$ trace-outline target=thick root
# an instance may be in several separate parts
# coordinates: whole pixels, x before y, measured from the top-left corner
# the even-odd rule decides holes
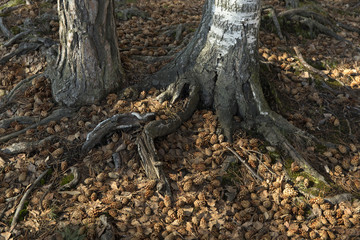
[[[299,145],[300,147],[313,146],[319,142],[316,138],[290,124],[284,119],[282,119],[285,124],[281,126],[273,122],[273,120],[269,118],[257,123],[257,130],[271,145],[279,148],[285,155],[290,157],[292,161],[297,162],[303,170],[303,171],[322,182],[326,185],[331,186],[327,179],[324,175],[320,173],[321,169],[315,169],[312,164],[305,159],[294,147],[294,145]],[[290,136],[293,141],[291,142],[286,138]],[[276,115],[277,118],[283,118],[280,116]]]
[[[21,81],[7,94],[4,98],[0,99],[0,112],[1,112],[9,105],[13,102],[16,97],[21,96],[22,96],[25,90],[31,85],[31,81],[36,78],[43,76],[43,73],[39,74],[36,74]]]
[[[184,111],[176,113],[174,118],[167,120],[161,120],[153,121],[147,124],[142,132],[137,138],[136,143],[138,147],[138,151],[141,158],[141,163],[148,177],[154,179],[158,179],[158,191],[163,193],[165,195],[171,196],[171,188],[169,183],[162,168],[163,164],[159,159],[154,144],[154,139],[157,137],[165,136],[175,131],[180,127],[182,123],[190,118],[198,105],[199,99],[199,95],[198,93],[199,89],[197,85],[190,85],[189,88],[188,98],[185,106]],[[165,92],[158,96],[159,101],[163,101],[171,98],[171,102],[173,103],[181,96],[187,85],[187,82],[179,81],[170,85]]]

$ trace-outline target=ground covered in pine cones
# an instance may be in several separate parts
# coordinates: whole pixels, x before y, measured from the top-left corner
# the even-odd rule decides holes
[[[55,1],[34,1],[26,6],[25,1],[3,0],[0,4],[0,16],[12,36],[30,29],[33,31],[11,43],[5,35],[0,36],[0,100],[5,98],[19,82],[35,75],[24,86],[24,94],[14,96],[11,104],[0,109],[0,139],[14,132],[26,129],[21,135],[0,142],[0,239],[246,239],[358,239],[360,235],[360,129],[360,36],[360,5],[353,1],[301,1],[301,8],[318,13],[333,23],[332,28],[341,39],[312,28],[293,18],[279,17],[283,40],[276,29],[270,11],[263,9],[259,50],[263,89],[271,107],[298,127],[325,141],[334,143],[333,147],[318,145],[302,150],[303,156],[331,179],[332,186],[324,185],[303,172],[297,164],[257,137],[240,129],[235,130],[233,143],[224,142],[215,114],[210,110],[199,110],[173,134],[155,140],[156,149],[171,187],[172,197],[162,195],[156,188],[156,181],[147,178],[140,163],[135,140],[140,129],[113,132],[87,153],[82,153],[81,148],[88,134],[98,123],[118,113],[155,113],[157,119],[168,119],[184,105],[182,101],[172,104],[166,101],[161,103],[155,98],[163,90],[154,88],[137,94],[109,94],[101,104],[83,107],[73,115],[32,128],[27,127],[45,118],[59,108],[52,98],[49,79],[40,74],[46,69],[45,53],[48,45],[58,40],[58,25]],[[200,20],[203,1],[131,0],[116,2],[117,31],[122,61],[129,83],[136,83],[165,65],[186,45],[195,31]],[[31,190],[19,213],[16,226],[11,227],[14,215],[22,198],[38,178],[40,182]],[[25,43],[39,43],[38,47],[5,60],[4,57],[20,48]],[[278,14],[286,10],[284,1],[268,0],[263,4],[272,6]],[[251,173],[238,158],[245,161],[256,174]],[[340,28],[340,22],[353,28]]]

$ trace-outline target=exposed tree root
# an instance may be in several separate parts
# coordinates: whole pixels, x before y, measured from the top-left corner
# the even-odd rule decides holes
[[[286,6],[286,7],[295,8],[299,7],[299,0],[285,0]]]
[[[21,81],[4,97],[1,99],[0,100],[0,112],[2,112],[4,108],[13,102],[16,97],[23,95],[24,91],[31,85],[31,81],[35,78],[43,76],[43,73],[39,74],[36,74]]]
[[[8,30],[6,26],[4,25],[2,17],[0,17],[0,29],[3,34],[8,38],[11,38],[12,37],[12,33]]]
[[[318,74],[324,78],[324,80],[328,80],[329,78],[326,74],[319,70],[313,67],[306,62],[303,57],[298,47],[294,47],[295,52],[298,57],[300,62],[305,68],[314,73]],[[340,85],[344,86],[344,84],[340,81],[336,79],[333,80],[337,81]],[[328,87],[327,87],[328,89],[330,88]],[[326,83],[325,85],[327,86]]]
[[[28,153],[34,150],[40,148],[38,147],[44,146],[48,143],[55,139],[55,136],[50,136],[38,141],[25,142],[21,142],[15,143],[11,145],[0,150],[1,151],[6,154],[8,154],[12,155],[21,153],[25,152],[29,152]]]
[[[157,190],[163,194],[171,196],[171,188],[162,168],[163,163],[158,158],[154,143],[154,139],[158,137],[165,136],[175,131],[180,127],[182,123],[190,118],[198,105],[199,99],[199,87],[196,85],[181,80],[169,85],[169,86],[165,92],[158,96],[159,101],[163,101],[171,98],[171,103],[173,103],[184,94],[189,95],[185,102],[184,111],[174,113],[174,117],[168,120],[162,120],[152,121],[145,125],[144,129],[138,136],[136,142],[141,160],[141,163],[148,177],[159,180]],[[129,113],[127,114],[118,114],[99,123],[87,136],[86,142],[83,144],[82,151],[87,152],[103,139],[108,134],[119,129],[127,129],[137,127],[141,127],[141,123],[147,122],[153,118],[155,114],[149,113],[142,115],[135,113]]]
[[[53,111],[53,113],[47,117],[41,120],[37,123],[31,125],[23,129],[4,136],[0,137],[0,142],[5,142],[26,132],[27,130],[35,128],[38,126],[46,124],[50,122],[51,121],[57,121],[64,117],[68,117],[72,116],[75,112],[73,109],[67,108],[61,108]]]
[[[17,5],[9,7],[6,7],[0,10],[0,15],[5,15],[24,6],[24,4],[19,4]]]
[[[124,130],[132,128],[140,127],[142,122],[150,121],[155,115],[150,113],[142,115],[135,113],[128,113],[126,114],[117,114],[101,122],[88,134],[85,142],[82,147],[82,152],[87,152],[91,149],[97,144],[107,135],[117,130]]]
[[[6,63],[8,61],[13,57],[15,56],[19,56],[27,53],[27,52],[35,50],[39,48],[42,44],[38,43],[34,43],[32,42],[30,43],[21,43],[17,49],[12,52],[9,53],[4,56],[0,59],[0,63],[1,65]]]
[[[360,29],[355,28],[341,23],[334,22],[319,14],[305,8],[296,8],[284,11],[278,14],[278,17],[283,17],[293,21],[299,22],[309,27],[311,34],[316,28],[320,32],[331,37],[336,39],[340,41],[343,41],[354,47],[359,51],[360,49],[353,44],[352,42],[337,34],[338,28],[335,26],[338,26],[350,31],[360,32]]]
[[[130,19],[134,16],[142,18],[146,20],[147,18],[148,20],[148,13],[141,10],[135,7],[131,7],[131,8],[124,9],[117,11],[117,18],[118,16],[119,20],[126,21]]]
[[[306,62],[303,57],[298,47],[294,47],[295,52],[298,57],[301,64],[306,68],[312,72],[320,75],[326,80],[330,78],[326,75],[326,74],[319,70],[313,67]]]
[[[26,36],[32,32],[31,30],[28,30],[21,32],[18,34],[14,36],[5,43],[4,44],[3,46],[5,47],[9,47],[10,46],[22,38]]]
[[[8,119],[0,120],[0,128],[5,128],[5,129],[10,127],[11,123],[16,122],[17,122],[21,124],[32,124],[39,121],[40,119],[36,117],[20,116],[16,117],[13,117]]]
[[[329,184],[325,177],[318,171],[321,169],[315,169],[310,162],[303,158],[303,156],[294,148],[294,144],[298,145],[302,147],[313,146],[320,143],[316,138],[309,134],[297,128],[288,122],[279,115],[272,113],[270,118],[266,118],[256,123],[256,131],[264,137],[266,141],[270,142],[270,145],[275,146],[285,153],[285,155],[290,157],[292,161],[296,161],[303,169],[303,170],[322,182],[327,185]],[[291,142],[287,139],[292,138]]]
[[[197,106],[199,101],[199,97],[198,93],[199,89],[197,85],[189,85],[189,96],[183,111],[175,114],[175,117],[169,120],[163,120],[153,121],[147,124],[142,132],[138,137],[136,141],[138,147],[138,151],[141,158],[141,163],[148,177],[159,181],[157,190],[171,197],[171,190],[170,185],[163,171],[162,167],[163,163],[158,158],[154,143],[154,139],[157,137],[165,136],[175,131],[180,127],[182,123],[191,117]],[[171,98],[172,103],[178,99],[187,86],[185,82],[181,81],[170,85],[166,91],[158,97],[162,101]]]

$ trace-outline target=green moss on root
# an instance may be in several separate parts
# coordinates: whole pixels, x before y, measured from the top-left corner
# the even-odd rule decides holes
[[[67,184],[73,180],[74,179],[74,175],[72,174],[67,174],[69,175],[65,175],[61,180],[60,185],[63,186]]]
[[[304,171],[293,172],[291,169],[291,165],[294,161],[291,159],[285,159],[284,163],[284,167],[290,179],[296,186],[300,190],[305,193],[310,194],[314,196],[321,196],[323,197],[327,195],[331,192],[332,192],[332,187],[327,185],[327,184],[320,180],[314,177],[310,174]],[[301,183],[296,183],[296,178],[298,177],[301,176],[305,178],[303,179],[308,179],[310,183],[310,186],[306,187]]]

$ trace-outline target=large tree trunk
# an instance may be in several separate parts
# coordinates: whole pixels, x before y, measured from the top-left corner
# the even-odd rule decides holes
[[[272,145],[280,148],[295,161],[299,162],[305,170],[322,181],[326,182],[324,178],[298,153],[292,145],[302,145],[313,144],[314,138],[291,124],[285,119],[270,109],[269,105],[265,99],[259,79],[258,47],[257,49],[261,5],[259,0],[207,0],[204,7],[202,21],[193,39],[183,51],[168,65],[154,75],[152,83],[160,86],[170,80],[174,81],[159,99],[163,99],[172,94],[173,102],[185,84],[195,84],[200,86],[200,101],[203,106],[215,109],[226,138],[231,142],[233,120],[233,115],[239,115],[242,120],[242,126],[247,129],[252,129],[263,135],[266,140]]]
[[[124,78],[122,72],[115,30],[114,9],[114,5],[113,0],[91,0],[85,1],[63,0],[58,0],[58,11],[60,22],[60,27],[59,32],[61,45],[57,59],[53,66],[50,66],[49,75],[52,81],[52,90],[55,100],[68,106],[77,106],[94,103],[98,101],[111,91],[115,91],[123,85]]]
[[[260,0],[208,0],[205,6],[201,24],[194,38],[184,51],[176,58],[174,62],[159,72],[155,78],[160,79],[173,79],[177,76],[182,76],[187,75],[187,78],[195,78],[197,83],[201,85],[201,102],[206,107],[213,107],[216,111],[227,137],[231,138],[231,122],[232,116],[238,113],[245,121],[249,121],[253,119],[258,115],[267,115],[269,111],[259,83],[259,75],[257,55],[257,43],[260,18]]]

